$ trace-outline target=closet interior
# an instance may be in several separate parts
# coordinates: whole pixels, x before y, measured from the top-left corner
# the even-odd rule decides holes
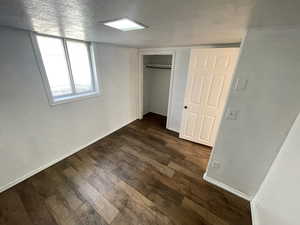
[[[154,113],[163,116],[167,117],[168,112],[168,108],[169,94],[171,74],[172,62],[172,55],[144,55],[143,58],[144,65],[143,76],[143,115],[150,113]]]

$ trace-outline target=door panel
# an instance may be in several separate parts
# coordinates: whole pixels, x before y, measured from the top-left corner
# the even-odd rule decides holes
[[[209,140],[211,131],[212,131],[215,119],[215,117],[208,116],[204,116],[206,117],[203,117],[202,127],[200,133],[199,140],[207,141],[208,142]]]
[[[191,103],[200,104],[202,100],[203,102],[203,97],[206,91],[207,90],[204,90],[209,82],[205,76],[195,76],[195,78],[192,86],[191,97]]]
[[[237,58],[239,48],[213,48],[211,49],[192,49],[191,53],[188,78],[185,96],[185,106],[187,106],[183,113],[181,126],[180,137],[189,140],[206,145],[213,146],[216,136],[224,108]]]
[[[215,78],[214,76],[209,92],[207,105],[210,107],[212,107],[217,108],[219,105],[224,86],[225,76],[216,76]]]
[[[194,136],[194,132],[196,127],[197,114],[195,113],[189,112],[184,125],[184,128],[186,136],[192,138]]]

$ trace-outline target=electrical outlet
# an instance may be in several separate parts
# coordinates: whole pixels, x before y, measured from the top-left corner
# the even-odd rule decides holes
[[[234,86],[233,84],[233,89],[236,91],[244,91],[247,87],[248,84],[248,80],[243,78],[236,78],[235,81]]]
[[[228,109],[226,113],[226,119],[229,120],[237,120],[239,112],[239,110]]]
[[[220,162],[216,161],[213,161],[211,166],[212,168],[219,169],[221,166]]]

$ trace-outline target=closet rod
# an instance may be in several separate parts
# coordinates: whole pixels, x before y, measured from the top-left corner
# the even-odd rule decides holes
[[[162,69],[171,69],[171,65],[157,64],[147,64],[146,67],[147,68]]]

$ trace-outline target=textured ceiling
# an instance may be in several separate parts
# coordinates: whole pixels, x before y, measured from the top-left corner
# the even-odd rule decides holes
[[[233,43],[240,42],[245,32],[253,8],[255,4],[255,0],[0,0],[0,25],[15,27],[58,36],[130,46],[143,47],[196,45],[201,44]],[[146,30],[123,32],[106,27],[100,22],[123,17],[127,17],[149,26]],[[260,18],[256,21],[254,25],[258,25]]]
[[[288,27],[300,26],[300,0],[258,0],[250,22],[249,25],[251,27]]]

